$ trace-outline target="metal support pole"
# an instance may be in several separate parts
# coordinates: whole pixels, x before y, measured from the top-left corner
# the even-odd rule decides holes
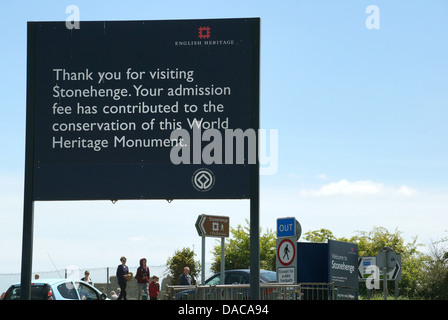
[[[394,281],[395,285],[395,299],[398,299],[399,295],[399,291],[398,282],[397,280]]]
[[[255,148],[256,150],[256,164],[250,164],[250,292],[250,299],[255,300],[259,300],[260,292],[260,249],[259,234],[260,230],[259,211],[259,159],[258,154],[259,150],[258,145],[258,131],[260,126],[259,105],[259,79],[260,57],[260,21],[258,20],[253,22],[252,27],[252,48],[253,52],[252,67],[252,72],[253,82],[251,90],[252,102],[253,106],[251,114],[251,128],[255,130],[257,139]]]
[[[256,188],[257,192],[253,192],[254,194],[250,201],[250,210],[251,214],[250,225],[250,298],[253,300],[259,300],[260,276],[260,264],[259,266],[260,257],[259,227],[260,226],[259,219],[259,203],[258,184],[259,180],[257,173],[256,177],[252,176],[251,180],[254,180],[254,183],[256,183],[256,187],[251,184],[251,188]],[[252,165],[252,167],[256,167],[258,173],[258,166]]]
[[[33,223],[34,202],[25,200],[24,203],[23,233],[22,238],[22,255],[21,278],[21,300],[31,300],[31,288],[32,268],[33,246]]]
[[[111,287],[110,280],[110,270],[108,266],[106,269],[107,274],[106,272],[106,282],[107,292],[110,292],[111,290],[110,285]]]
[[[36,25],[29,22],[27,26],[27,95],[26,102],[27,106],[26,111],[26,130],[25,163],[24,195],[23,218],[22,249],[21,282],[21,291],[20,298],[23,300],[30,300],[31,298],[32,259],[33,255],[33,240],[34,218],[33,186],[34,182],[34,114],[35,86],[34,82],[35,78],[35,62],[34,49],[36,45]]]
[[[204,285],[205,283],[205,245],[206,239],[205,241],[205,236],[202,236],[202,249],[201,258],[202,262],[201,269],[201,284]]]
[[[221,283],[222,285],[225,284],[225,248],[225,239],[223,236],[221,239],[221,276]]]
[[[383,296],[384,300],[387,300],[387,268],[383,268]]]

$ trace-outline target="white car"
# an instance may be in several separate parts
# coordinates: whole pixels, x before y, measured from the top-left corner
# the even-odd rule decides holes
[[[80,280],[62,279],[41,279],[31,282],[31,300],[106,300],[107,296],[88,283]],[[2,296],[2,300],[21,300],[20,293],[21,290],[20,283],[16,283],[9,287],[9,288]]]

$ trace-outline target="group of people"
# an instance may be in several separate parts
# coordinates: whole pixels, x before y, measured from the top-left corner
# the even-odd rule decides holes
[[[138,300],[141,300],[143,296],[142,293],[146,295],[151,300],[157,300],[158,295],[160,290],[160,286],[158,282],[159,278],[154,275],[150,283],[150,271],[145,257],[140,260],[140,265],[137,270],[135,276],[138,286]],[[119,286],[121,292],[117,299],[118,300],[127,300],[127,294],[126,292],[127,282],[131,280],[134,275],[130,272],[128,267],[126,264],[126,257],[120,257],[121,264],[117,268],[116,275]]]
[[[149,297],[150,300],[157,300],[160,291],[159,278],[154,275],[150,283],[150,271],[145,257],[140,260],[140,265],[137,270],[135,277],[138,285],[138,300],[142,299],[142,293]],[[110,293],[110,297],[114,300],[127,300],[127,295],[126,290],[128,281],[132,279],[133,275],[126,264],[127,258],[123,256],[120,259],[121,263],[117,268],[116,275],[119,286],[117,292],[113,291]],[[178,283],[180,285],[192,285],[192,280],[189,267],[184,267],[183,272],[180,277]],[[90,272],[86,269],[84,276],[81,280],[93,285],[93,281],[90,277]],[[39,279],[39,275],[35,274],[35,280]]]

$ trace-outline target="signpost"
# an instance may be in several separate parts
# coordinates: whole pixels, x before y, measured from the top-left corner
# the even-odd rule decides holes
[[[279,283],[295,283],[297,278],[296,276],[297,260],[296,255],[297,237],[291,237],[289,238],[278,238],[276,247],[277,249],[276,261],[277,281]]]
[[[371,277],[375,276],[379,279],[384,279],[384,274],[382,269],[377,266],[377,256],[367,256],[363,257],[358,257],[358,276],[359,280],[365,280]],[[386,273],[386,279],[395,281],[397,280],[401,280],[401,255],[397,255],[395,266]],[[378,267],[378,275],[377,275],[373,275],[374,271],[373,267]]]
[[[398,298],[398,281],[401,280],[402,275],[401,270],[401,255],[396,253],[389,247],[384,247],[376,256],[358,257],[358,279],[361,281],[365,281],[369,293],[370,289],[380,289],[380,280],[383,279],[383,298],[387,300],[387,281],[393,280],[395,284],[395,294]]]
[[[197,220],[195,226],[200,236],[209,237],[229,237],[229,217],[223,216],[213,216],[203,214],[205,215],[199,215]]]
[[[379,269],[383,271],[383,296],[384,300],[387,300],[388,289],[387,288],[387,273],[392,271],[396,268],[398,259],[397,256],[392,248],[388,247],[385,247],[377,254],[376,259],[377,265]]]
[[[229,236],[229,217],[223,216],[216,216],[206,215],[202,214],[204,215],[199,215],[195,224],[198,233],[202,238],[202,265],[201,280],[202,284],[205,284],[205,237],[221,237],[221,284],[224,284],[225,276],[225,238]]]
[[[33,235],[34,201],[149,199],[250,199],[251,261],[251,298],[259,298],[259,163],[256,151],[259,123],[259,103],[260,19],[256,18],[229,19],[144,21],[83,21],[79,29],[67,29],[65,22],[28,22],[26,144],[23,235],[22,252],[21,299],[30,299]]]
[[[297,242],[301,235],[301,227],[298,221],[293,217],[289,217],[285,218],[277,218],[277,225],[276,261],[277,283],[297,283],[297,257],[296,253],[297,247]]]

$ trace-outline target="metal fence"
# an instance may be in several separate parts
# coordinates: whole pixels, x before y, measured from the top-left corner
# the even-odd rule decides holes
[[[260,294],[259,298],[262,300],[334,300],[336,297],[333,283],[308,283],[292,284],[260,283]],[[167,286],[167,292],[166,299],[173,300],[250,300],[249,290],[250,284],[234,284],[236,285],[190,286]]]

